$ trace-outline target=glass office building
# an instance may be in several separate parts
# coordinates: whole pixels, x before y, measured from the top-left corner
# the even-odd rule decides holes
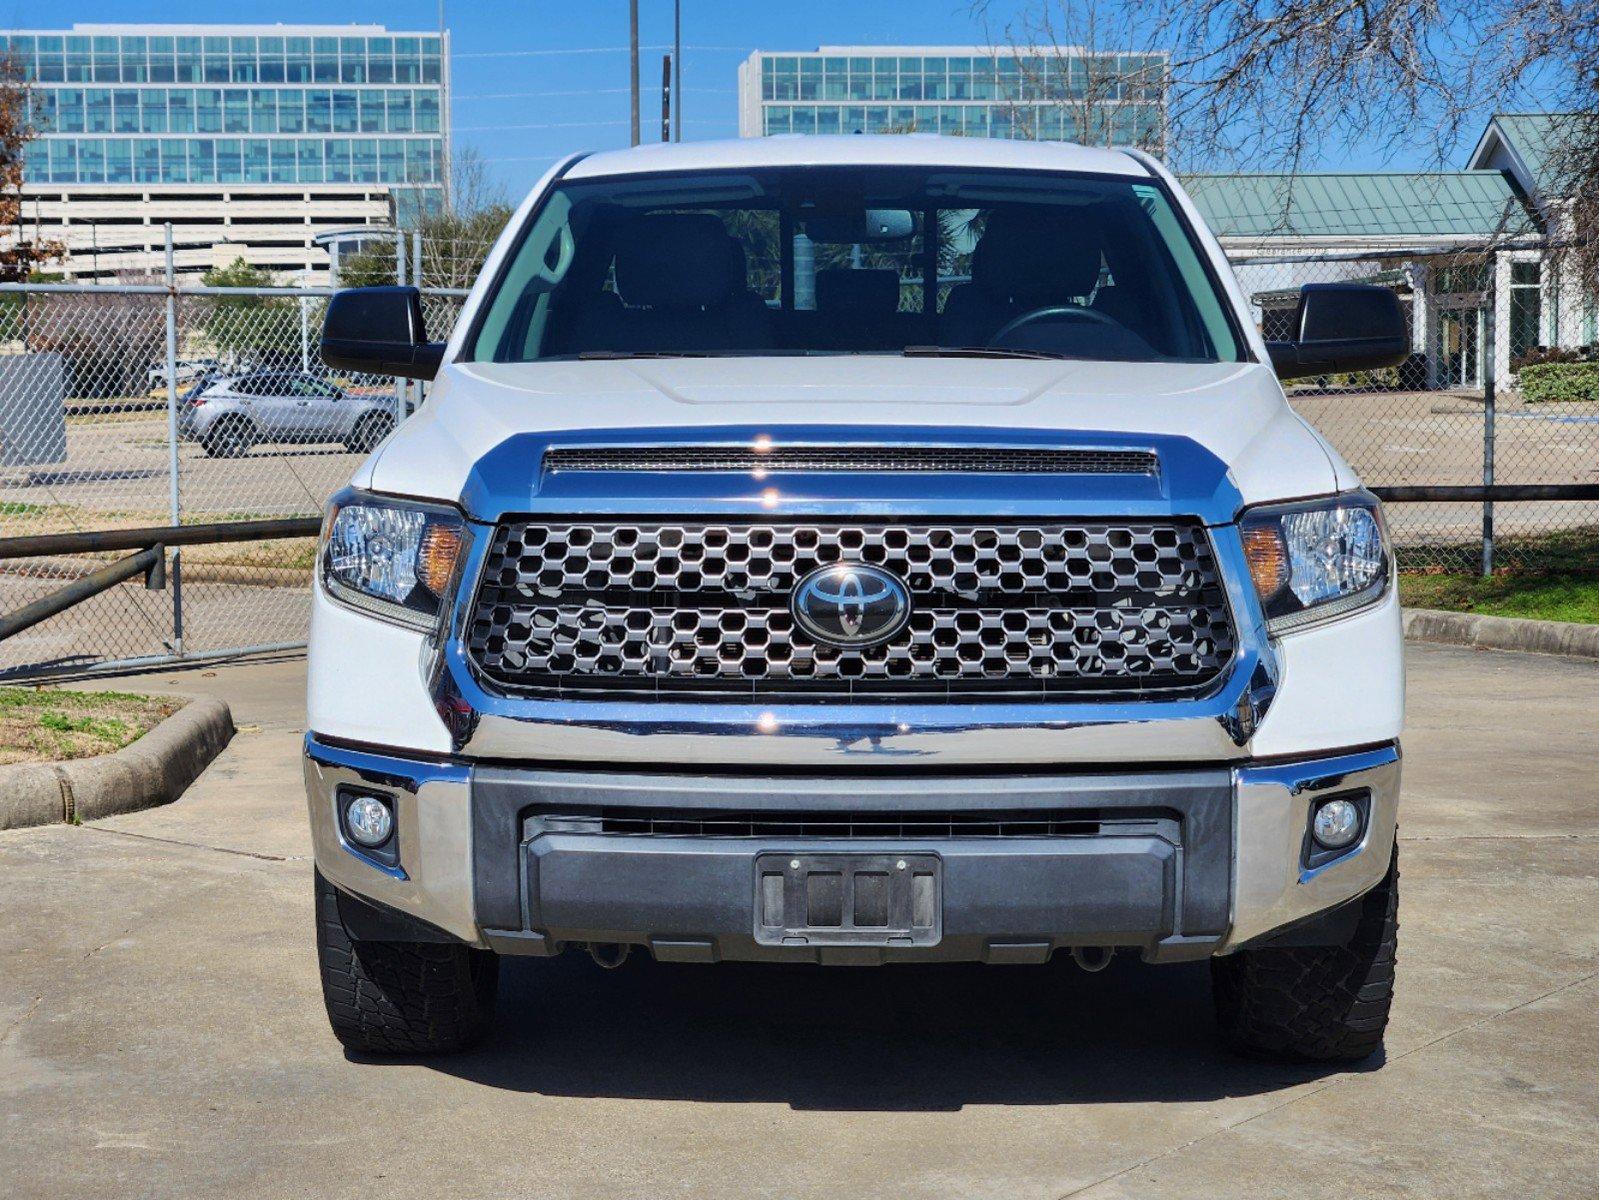
[[[69,31],[25,30],[1,35],[11,57],[32,83],[31,119],[41,135],[26,148],[25,183],[56,186],[181,185],[192,188],[232,185],[382,185],[393,195],[401,217],[442,198],[447,139],[447,34],[391,32],[380,26],[306,27],[284,26],[75,26]]]
[[[1160,148],[1163,128],[1166,56],[1150,54],[1094,54],[1065,48],[1030,54],[975,47],[889,47],[840,46],[795,53],[755,52],[739,68],[740,132],[743,137],[793,133],[835,134],[912,132],[1067,141]]]

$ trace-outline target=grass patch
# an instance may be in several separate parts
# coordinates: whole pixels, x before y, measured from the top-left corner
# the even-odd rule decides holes
[[[179,702],[168,698],[118,692],[90,692],[0,687],[0,764],[61,761],[106,753],[127,746],[181,706]]]
[[[1504,572],[1486,578],[1464,574],[1402,574],[1399,580],[1401,601],[1406,606],[1491,615],[1579,623],[1599,623],[1599,573],[1584,576],[1514,573]]]
[[[1582,526],[1535,535],[1512,535],[1499,538],[1495,545],[1496,572],[1488,579],[1469,572],[1452,573],[1418,568],[1422,563],[1405,561],[1439,553],[1438,548],[1401,548],[1398,553],[1400,569],[1399,584],[1401,602],[1409,607],[1599,625],[1599,526]],[[1480,544],[1457,547],[1459,556],[1469,561],[1480,555]]]
[[[1546,576],[1599,577],[1599,526],[1579,526],[1535,535],[1513,534],[1499,536],[1496,540],[1494,558],[1496,570]],[[1455,544],[1402,545],[1395,549],[1400,572],[1436,573],[1438,562],[1480,562],[1481,542],[1474,540]]]

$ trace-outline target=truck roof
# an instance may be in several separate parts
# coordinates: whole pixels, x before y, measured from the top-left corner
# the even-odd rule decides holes
[[[1022,169],[1082,172],[1149,179],[1150,171],[1134,157],[1121,151],[1083,146],[1072,143],[940,136],[935,134],[902,134],[894,135],[791,135],[678,143],[654,143],[626,149],[593,153],[577,162],[565,176],[571,180],[668,171],[691,171],[801,165],[814,166],[903,166]]]

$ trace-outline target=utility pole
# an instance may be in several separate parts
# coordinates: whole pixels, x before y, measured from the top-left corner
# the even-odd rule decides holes
[[[663,143],[671,140],[671,117],[673,108],[672,85],[673,61],[670,54],[662,56],[661,129],[660,139]]]
[[[672,61],[675,72],[674,102],[672,108],[673,130],[673,141],[681,142],[682,106],[682,61],[681,38],[681,0],[674,0],[674,31]]]
[[[631,109],[631,146],[638,146],[641,140],[640,111],[639,38],[638,0],[629,0],[630,36],[630,87]]]

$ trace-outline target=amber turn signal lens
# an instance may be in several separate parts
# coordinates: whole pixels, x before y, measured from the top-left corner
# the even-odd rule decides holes
[[[1243,543],[1252,578],[1262,601],[1270,600],[1288,581],[1290,570],[1287,549],[1280,532],[1275,525],[1262,524],[1246,528],[1243,533]]]
[[[417,578],[435,596],[442,597],[448,587],[462,544],[462,536],[458,528],[436,522],[430,522],[423,534],[417,561]]]

